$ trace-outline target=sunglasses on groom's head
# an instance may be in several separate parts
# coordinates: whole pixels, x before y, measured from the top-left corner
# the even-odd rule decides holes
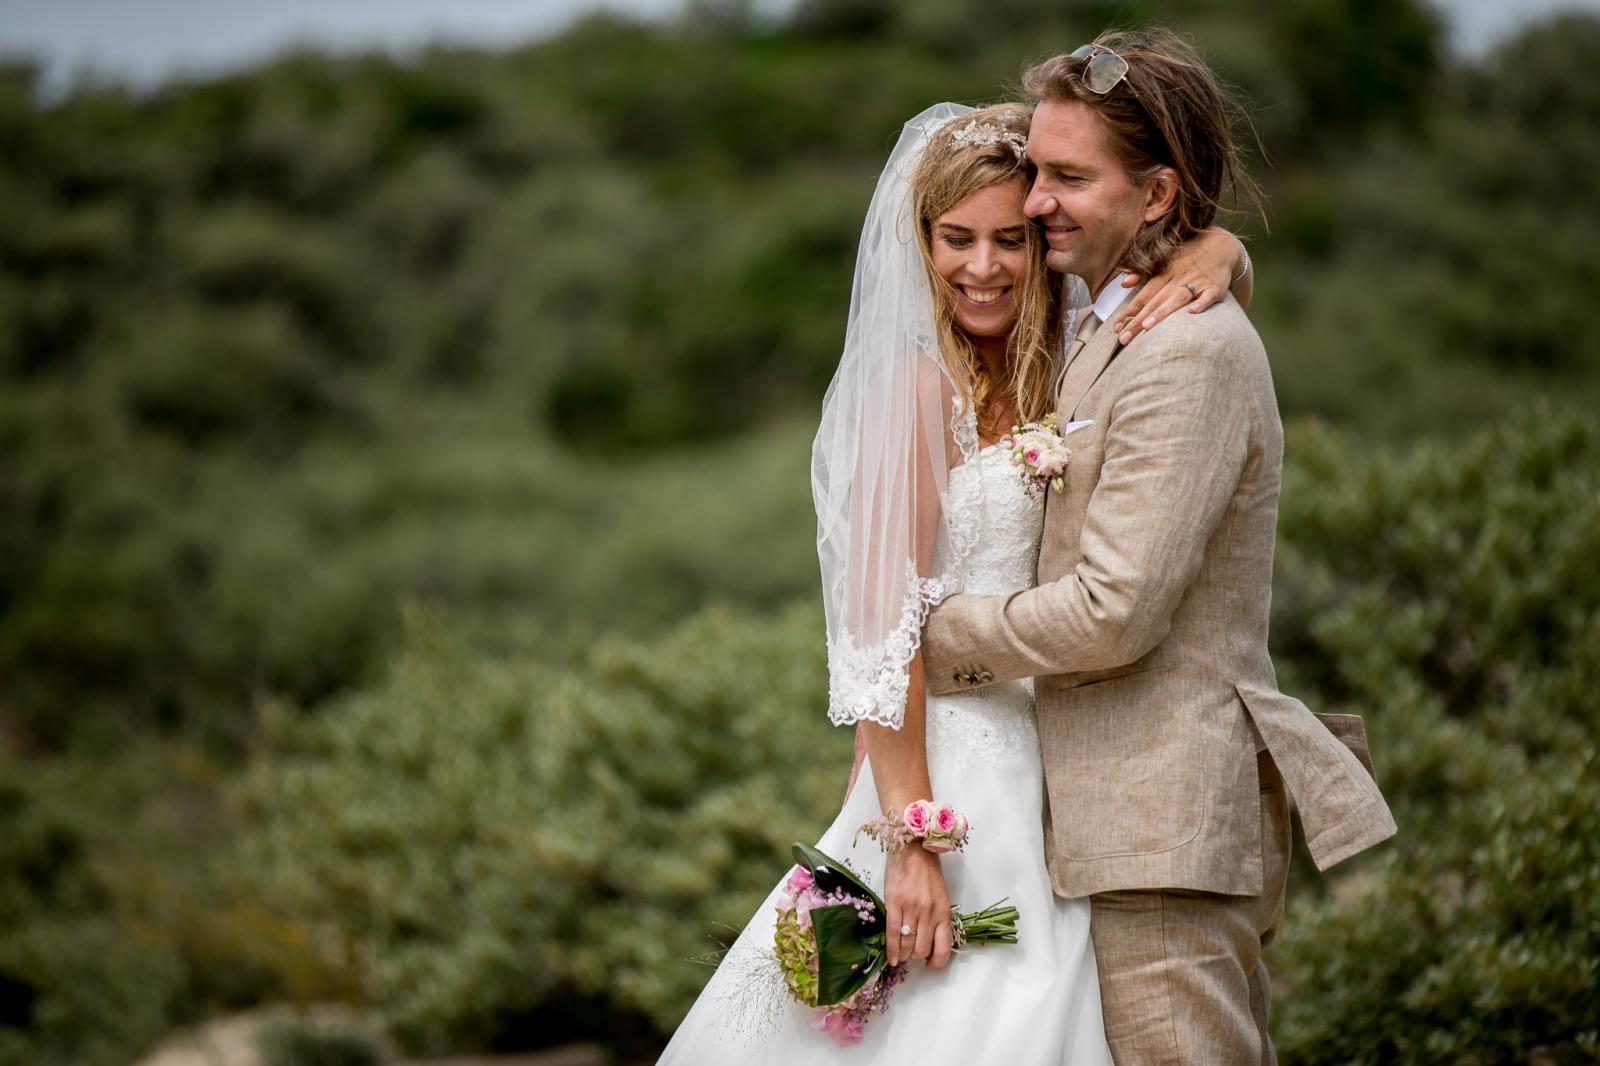
[[[1111,49],[1099,44],[1092,43],[1081,46],[1070,53],[1070,58],[1088,60],[1080,76],[1081,83],[1091,91],[1099,95],[1105,95],[1125,79],[1129,71],[1129,64],[1124,58]],[[1128,88],[1137,99],[1138,94],[1129,83]]]

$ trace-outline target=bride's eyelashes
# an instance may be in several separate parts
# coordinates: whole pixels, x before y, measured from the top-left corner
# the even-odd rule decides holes
[[[952,235],[941,236],[941,241],[953,250],[963,250],[970,247],[974,243],[971,237]],[[1025,238],[1016,236],[1002,236],[995,239],[995,244],[1001,248],[1009,250],[1019,249],[1025,246]]]

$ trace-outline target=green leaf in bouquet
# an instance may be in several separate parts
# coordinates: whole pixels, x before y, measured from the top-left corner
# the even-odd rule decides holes
[[[865,922],[856,908],[845,903],[815,908],[810,911],[810,918],[817,945],[819,965],[818,970],[817,1005],[825,1006],[845,1001],[862,987],[870,977],[886,964],[884,925],[885,903],[860,877],[842,863],[811,846],[796,842],[791,849],[796,862],[811,873],[818,888],[827,893],[839,890],[873,903],[873,915]]]
[[[874,933],[869,923],[863,922],[857,909],[848,903],[812,908],[810,918],[817,945],[818,961],[817,1005],[826,1006],[845,1001],[863,986],[871,976],[886,963],[882,932]]]

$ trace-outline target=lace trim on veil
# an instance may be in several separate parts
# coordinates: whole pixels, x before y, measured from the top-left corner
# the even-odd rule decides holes
[[[944,523],[948,551],[935,553],[941,573],[926,579],[919,574],[914,560],[907,559],[907,594],[897,626],[880,644],[860,648],[847,628],[827,643],[829,682],[829,720],[837,725],[848,725],[867,720],[895,730],[902,728],[909,682],[909,664],[920,648],[921,632],[931,608],[949,596],[960,593],[959,568],[974,544],[981,510],[981,496],[956,490],[953,485],[945,501]],[[964,463],[972,460],[979,451],[976,417],[959,396],[953,396],[950,429]]]

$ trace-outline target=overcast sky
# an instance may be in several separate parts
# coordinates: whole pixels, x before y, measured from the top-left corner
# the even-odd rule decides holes
[[[46,60],[48,82],[58,87],[78,71],[89,70],[148,85],[174,73],[215,71],[253,61],[297,42],[310,42],[326,47],[383,46],[401,48],[438,38],[492,45],[555,31],[581,13],[608,8],[657,17],[680,10],[683,0],[269,0],[246,3],[239,0],[0,0],[0,53],[30,53]],[[1479,52],[1527,20],[1564,9],[1600,10],[1600,0],[1433,0],[1449,15],[1456,47],[1467,53]],[[781,8],[792,0],[761,0],[768,6]]]

